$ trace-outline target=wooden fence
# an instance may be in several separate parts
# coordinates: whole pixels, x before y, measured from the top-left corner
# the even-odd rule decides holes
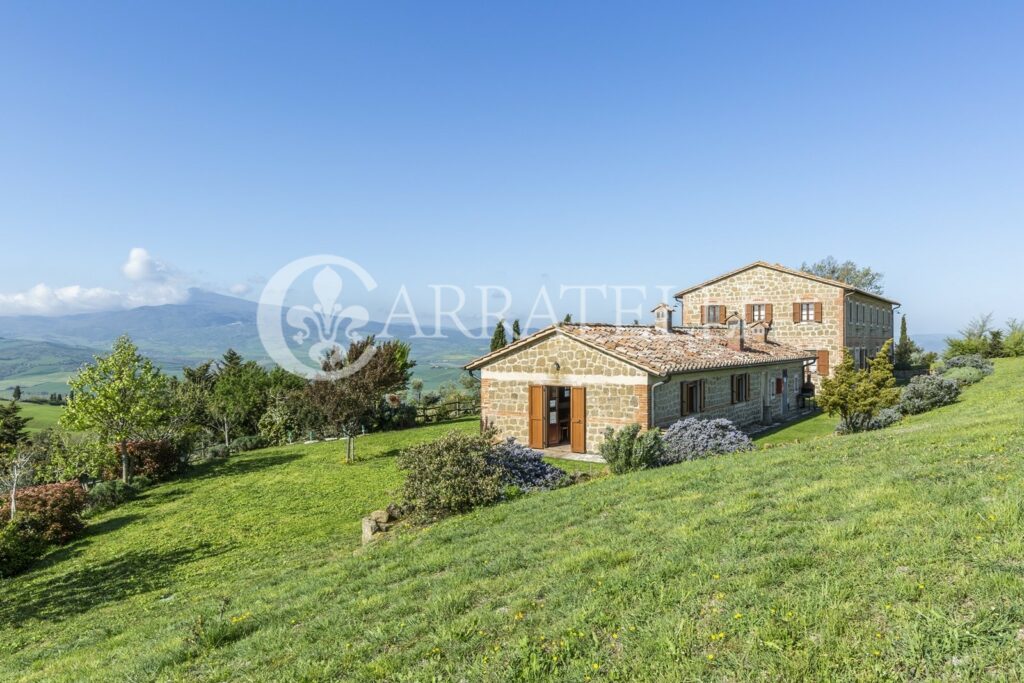
[[[454,401],[441,402],[433,405],[417,407],[416,419],[418,423],[424,424],[440,422],[480,414],[480,402],[468,400],[452,400]]]

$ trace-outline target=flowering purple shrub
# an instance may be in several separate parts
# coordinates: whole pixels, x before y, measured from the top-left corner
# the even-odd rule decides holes
[[[554,488],[562,484],[566,472],[543,461],[541,453],[531,449],[510,437],[493,446],[485,457],[489,465],[498,472],[503,486],[514,486],[524,491],[544,490]]]
[[[692,417],[673,423],[663,434],[664,452],[662,464],[670,464],[707,457],[713,455],[752,450],[754,446],[750,438],[729,420],[721,418],[715,419],[703,419]]]

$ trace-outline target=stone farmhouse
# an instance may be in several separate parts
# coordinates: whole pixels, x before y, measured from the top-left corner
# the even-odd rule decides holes
[[[893,314],[900,304],[890,299],[851,286],[845,283],[816,276],[779,265],[759,261],[680,291],[673,296],[682,303],[682,325],[726,325],[733,320],[741,320],[747,324],[770,327],[772,339],[814,352],[816,362],[809,366],[807,380],[817,385],[822,377],[827,377],[842,358],[843,349],[849,349],[860,368],[893,336]]]
[[[770,339],[769,326],[745,327],[739,320],[731,325],[678,328],[672,324],[672,307],[662,303],[655,310],[655,325],[562,324],[551,326],[470,362],[466,369],[480,372],[482,423],[495,426],[502,436],[511,436],[537,449],[563,447],[577,453],[595,452],[608,426],[617,429],[634,422],[646,427],[664,427],[686,416],[725,417],[742,426],[786,419],[802,401],[804,366],[815,361],[817,354]]]
[[[861,366],[892,336],[895,301],[842,283],[765,262],[756,262],[676,293],[682,309],[682,325],[673,324],[674,307],[664,303],[655,308],[655,325],[555,324],[468,363],[466,370],[480,373],[482,422],[537,449],[564,448],[579,453],[596,451],[608,427],[617,429],[636,422],[644,427],[665,427],[684,417],[727,418],[742,427],[785,420],[795,412],[822,378],[830,375],[844,349],[849,348]]]

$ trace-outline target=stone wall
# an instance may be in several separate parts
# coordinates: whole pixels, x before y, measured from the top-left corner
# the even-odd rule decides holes
[[[596,453],[606,427],[618,428],[636,422],[646,427],[648,418],[648,384],[647,373],[557,332],[550,336],[527,345],[498,359],[481,369],[481,419],[496,427],[502,436],[512,436],[523,443],[528,443],[529,414],[529,387],[533,385],[586,387],[586,451]]]
[[[854,292],[846,300],[845,347],[852,349],[862,349],[864,357],[873,357],[886,341],[893,338],[893,317],[891,306],[872,298]]]
[[[789,393],[789,410],[791,416],[796,409],[802,382],[803,368],[799,361],[765,367],[687,373],[673,376],[666,382],[654,388],[653,425],[664,428],[682,418],[680,406],[680,383],[705,380],[705,400],[704,411],[693,416],[704,418],[726,418],[743,427],[761,423],[763,418],[762,407],[766,402],[770,410],[769,419],[773,421],[783,419],[783,395],[775,393],[776,378],[782,378],[784,369],[787,376],[785,391]],[[731,375],[749,372],[751,384],[749,396],[750,400],[735,404],[731,403]]]
[[[847,312],[845,292],[843,288],[761,266],[757,266],[687,294],[683,300],[683,325],[699,325],[701,320],[700,306],[725,305],[729,314],[744,316],[746,304],[773,304],[773,319],[770,339],[812,351],[828,350],[830,375],[841,361],[843,349],[850,345],[846,329]],[[793,322],[793,302],[822,303],[822,322]],[[861,297],[877,306],[887,306],[883,302],[865,297]],[[871,337],[872,344],[887,331],[877,330],[878,334]],[[891,315],[886,338],[891,336]],[[821,379],[815,375],[815,383]]]

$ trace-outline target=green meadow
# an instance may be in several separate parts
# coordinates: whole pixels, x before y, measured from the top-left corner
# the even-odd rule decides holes
[[[993,376],[966,390],[960,401],[879,432],[837,438],[820,417],[792,427],[806,432],[797,444],[779,433],[771,448],[592,481],[552,492],[527,496],[360,548],[359,517],[391,500],[402,479],[393,459],[400,448],[451,429],[476,430],[476,420],[360,438],[358,463],[345,466],[340,442],[268,449],[197,468],[186,478],[149,489],[140,499],[91,520],[85,537],[50,553],[35,570],[0,585],[0,680],[118,680],[369,680],[404,681],[467,680],[1016,680],[1024,676],[1024,497],[1024,413],[1020,407],[1024,360],[1003,360]]]

